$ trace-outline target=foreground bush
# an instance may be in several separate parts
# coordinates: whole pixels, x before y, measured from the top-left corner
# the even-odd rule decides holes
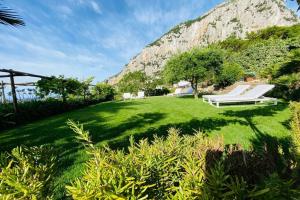
[[[176,129],[170,129],[168,137],[164,139],[156,137],[151,144],[145,139],[136,144],[131,137],[127,152],[119,150],[115,151],[108,148],[98,148],[93,145],[88,133],[82,126],[69,121],[70,126],[78,134],[77,138],[83,142],[91,158],[86,164],[86,169],[81,177],[77,179],[70,185],[66,186],[68,194],[74,199],[198,199],[294,199],[300,194],[296,188],[295,183],[290,177],[291,164],[293,159],[293,149],[271,139],[269,144],[264,138],[269,136],[261,136],[254,141],[256,149],[249,151],[244,150],[238,145],[232,145],[224,146],[221,139],[209,139],[199,133],[194,136],[179,136],[181,132]]]
[[[44,146],[38,147],[18,147],[12,150],[11,154],[1,154],[0,159],[0,199],[28,199],[32,200],[39,199],[51,199],[51,191],[50,191],[52,179],[56,170],[55,169],[55,163],[56,159],[51,148]]]
[[[198,195],[204,179],[205,159],[205,152],[207,148],[214,146],[212,141],[205,139],[199,134],[194,137],[179,137],[179,132],[175,129],[170,129],[169,135],[165,141],[161,138],[156,137],[152,145],[146,140],[141,140],[139,144],[135,144],[132,138],[131,143],[127,154],[123,151],[113,151],[107,147],[99,149],[93,146],[88,136],[88,132],[83,130],[83,127],[70,122],[69,124],[78,135],[79,139],[83,140],[87,147],[89,154],[93,156],[86,165],[87,168],[82,178],[78,179],[66,188],[70,194],[75,199],[87,199],[90,197],[96,197],[96,199],[143,199],[147,198],[152,199],[164,199],[173,197],[180,194],[182,190],[188,192],[183,196],[191,196]]]
[[[298,152],[300,155],[300,104],[299,102],[295,102],[290,105],[292,111],[293,109],[292,122],[291,120],[291,125],[293,136],[294,142],[296,146]]]

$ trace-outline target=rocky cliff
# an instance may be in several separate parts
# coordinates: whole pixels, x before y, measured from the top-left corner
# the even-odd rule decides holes
[[[176,53],[188,50],[196,46],[205,46],[212,43],[223,40],[232,35],[236,35],[237,37],[244,38],[248,32],[256,31],[271,26],[289,26],[300,22],[300,21],[296,14],[285,6],[285,0],[231,0],[223,3],[218,6],[199,18],[182,23],[172,29],[157,40],[147,46],[125,66],[120,73],[108,79],[108,84],[115,84],[121,79],[123,75],[129,72],[134,71],[142,70],[148,75],[152,75],[162,70],[168,58],[169,58]]]

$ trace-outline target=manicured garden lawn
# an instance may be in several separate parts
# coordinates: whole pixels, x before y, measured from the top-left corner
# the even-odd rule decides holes
[[[66,126],[66,122],[69,118],[84,124],[85,129],[89,130],[93,141],[98,145],[109,144],[113,148],[120,148],[128,146],[128,136],[133,135],[137,138],[151,137],[155,134],[160,135],[166,135],[166,130],[170,127],[176,127],[180,128],[184,134],[193,134],[196,130],[200,130],[211,136],[223,135],[225,143],[238,143],[246,147],[251,146],[251,141],[260,135],[266,134],[280,138],[288,137],[290,133],[288,128],[290,113],[288,104],[280,103],[276,106],[256,106],[216,108],[200,101],[190,98],[156,97],[146,99],[129,101],[111,102],[103,103],[78,110],[59,115],[14,129],[0,132],[0,151],[7,150],[22,144],[30,146],[34,145],[49,144],[53,145],[57,151],[61,161],[59,165],[61,174],[57,178],[57,195],[60,196],[62,188],[59,186],[79,176],[82,169],[82,164],[87,158],[80,144],[74,139],[74,135],[70,129]]]

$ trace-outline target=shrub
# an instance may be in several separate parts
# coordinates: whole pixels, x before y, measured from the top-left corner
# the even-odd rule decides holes
[[[291,110],[293,110],[292,118],[291,122],[291,126],[293,135],[294,142],[296,146],[298,153],[300,153],[300,104],[299,102],[295,102],[290,105]]]
[[[260,39],[267,40],[271,38],[276,39],[286,39],[295,37],[299,36],[300,32],[300,26],[299,24],[291,26],[283,27],[281,27],[275,26],[260,30],[259,31],[250,33],[247,38],[250,40],[258,40]]]
[[[271,82],[276,84],[276,87],[274,91],[273,92],[274,96],[288,100],[300,100],[300,73],[295,73],[288,75],[284,75],[272,80],[273,81]]]
[[[269,136],[262,136],[256,140],[263,146],[250,151],[242,150],[239,145],[224,146],[222,140],[218,139],[208,138],[199,133],[194,136],[180,136],[180,131],[176,129],[170,129],[166,139],[155,137],[151,144],[145,139],[136,144],[131,137],[128,150],[113,150],[107,147],[99,148],[93,145],[88,132],[84,130],[82,125],[69,121],[70,126],[77,134],[77,138],[82,141],[91,157],[87,163],[82,177],[78,178],[70,185],[66,186],[67,192],[74,199],[88,199],[92,197],[98,199],[273,199],[286,197],[292,199],[298,197],[299,193],[295,188],[295,181],[284,178],[288,168],[290,149],[281,146],[280,142]],[[275,140],[263,141],[264,137]],[[253,148],[258,146],[254,143]]]
[[[0,199],[51,199],[51,186],[52,179],[55,173],[55,163],[56,159],[52,149],[48,147],[44,146],[38,147],[18,147],[12,150],[11,154],[1,154],[0,161]]]
[[[228,63],[224,63],[220,74],[217,78],[217,82],[219,86],[225,87],[226,86],[231,85],[242,78],[244,73],[242,67],[239,65],[235,63],[230,63],[226,62]]]
[[[266,77],[271,74],[273,68],[276,64],[284,62],[288,53],[288,46],[284,40],[275,39],[265,40],[266,41],[255,42],[250,45],[245,49],[234,54],[229,59],[239,64],[246,70],[249,70],[255,72],[262,77]]]
[[[180,132],[175,129],[169,129],[169,135],[165,141],[161,138],[155,137],[154,141],[151,145],[147,140],[142,140],[137,144],[131,139],[127,154],[123,151],[113,151],[107,147],[98,149],[93,146],[88,136],[88,132],[84,131],[82,127],[77,125],[70,121],[69,124],[78,135],[79,139],[83,140],[88,148],[88,152],[93,157],[87,162],[83,177],[77,179],[71,185],[67,186],[68,193],[75,199],[84,199],[93,196],[102,199],[164,199],[171,198],[175,196],[192,197],[199,195],[200,189],[203,183],[205,164],[205,153],[208,146],[213,147],[214,143],[208,139],[204,139],[200,133],[193,137],[189,136],[179,137]]]
[[[145,95],[148,96],[162,96],[167,94],[171,92],[170,91],[168,88],[162,87],[161,89],[151,88],[146,88],[145,91]]]
[[[113,87],[113,86],[103,83],[97,83],[92,89],[92,94],[98,98],[100,99],[107,100],[112,100],[114,99],[115,91]]]
[[[276,84],[277,86],[274,92],[275,95],[282,98],[289,100],[300,100],[300,50],[295,50],[290,53],[290,54],[286,62],[282,64],[279,64],[275,70],[274,71],[272,77],[272,82]]]

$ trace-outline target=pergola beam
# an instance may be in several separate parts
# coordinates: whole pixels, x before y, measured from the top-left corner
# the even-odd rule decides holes
[[[38,78],[49,79],[54,79],[51,77],[34,74],[18,71],[17,71],[10,69],[0,69],[0,73],[8,73],[5,75],[0,75],[0,78],[10,78],[10,83],[4,83],[2,80],[1,84],[2,92],[3,93],[2,98],[2,102],[5,102],[4,90],[4,86],[6,85],[10,85],[11,87],[11,91],[13,100],[13,104],[15,113],[19,112],[18,111],[17,98],[16,91],[16,87],[14,86],[35,86],[35,83],[31,82],[27,83],[15,83],[14,81],[14,77],[17,76],[26,76]],[[96,86],[91,84],[90,84],[89,86]],[[65,79],[62,81],[66,81]]]
[[[33,82],[30,82],[26,83],[15,83],[16,86],[33,86],[37,85]],[[11,85],[11,83],[2,83],[5,85]]]
[[[23,86],[34,86],[34,83],[15,83],[14,81],[14,77],[17,76],[26,76],[39,78],[50,79],[52,78],[50,77],[39,75],[34,74],[18,71],[17,71],[10,69],[0,69],[0,72],[7,73],[7,75],[0,75],[0,78],[10,78],[10,83],[3,83],[3,81],[1,82],[2,90],[3,95],[4,93],[4,85],[9,85],[11,86],[11,90],[13,101],[14,112],[16,113],[18,112],[18,108],[16,90],[16,85]],[[2,102],[5,102],[5,98],[2,94]],[[4,97],[4,101],[3,99]]]
[[[51,79],[51,77],[44,76],[40,75],[33,74],[19,71],[17,71],[10,69],[0,69],[0,72],[9,73],[10,75],[3,75],[3,77],[8,77],[6,76],[10,77],[11,74],[14,76],[27,76],[39,78]],[[2,77],[1,75],[0,78]]]

